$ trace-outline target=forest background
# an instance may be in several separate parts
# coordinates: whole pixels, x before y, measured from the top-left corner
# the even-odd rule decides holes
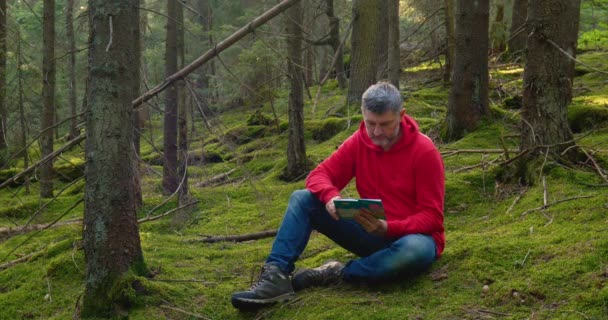
[[[269,318],[273,319],[414,318],[427,319],[602,319],[608,317],[608,239],[604,236],[608,222],[607,170],[608,120],[608,1],[473,1],[429,0],[385,1],[358,0],[270,1],[77,1],[0,1],[0,311],[0,319],[38,318],[51,319],[109,317],[192,319]],[[398,84],[405,98],[405,109],[441,149],[446,168],[446,251],[433,268],[419,277],[384,286],[342,286],[304,291],[293,302],[242,314],[229,305],[230,293],[248,287],[264,260],[291,192],[303,187],[303,177],[358,127],[360,94],[370,84],[383,79]],[[331,258],[346,260],[353,256],[315,233],[298,266],[315,266]],[[353,184],[343,194],[357,197]]]

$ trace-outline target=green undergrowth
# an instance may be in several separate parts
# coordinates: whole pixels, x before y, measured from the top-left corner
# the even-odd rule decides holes
[[[217,125],[211,133],[201,127],[191,141],[189,177],[190,193],[199,203],[163,218],[140,224],[140,237],[146,263],[154,277],[132,279],[137,286],[123,288],[131,303],[129,319],[464,319],[607,319],[608,313],[608,197],[604,180],[592,169],[570,169],[547,160],[533,187],[496,183],[494,164],[503,161],[501,151],[508,148],[510,156],[516,155],[519,141],[517,112],[497,103],[494,121],[488,121],[459,141],[439,145],[446,168],[445,221],[447,244],[442,256],[431,269],[417,276],[378,285],[349,284],[303,291],[293,301],[252,312],[239,312],[230,305],[230,293],[248,288],[259,272],[272,244],[272,238],[237,243],[231,242],[205,243],[199,240],[215,236],[237,235],[276,229],[280,224],[290,193],[304,187],[303,180],[283,182],[278,178],[286,164],[287,130],[275,130],[274,113],[283,127],[287,124],[286,92],[279,92],[273,106],[265,104],[259,108],[261,117],[251,118],[252,110],[232,109],[213,121]],[[33,254],[28,260],[0,270],[0,319],[71,319],[84,292],[85,262],[80,224],[71,224],[46,230],[7,237],[0,233],[0,265]],[[359,115],[349,126],[346,118],[327,116],[344,105],[344,92],[324,87],[314,114],[309,110],[313,102],[307,99],[304,117],[307,155],[311,163],[318,164],[336,149],[358,127]],[[177,207],[177,201],[161,194],[162,161],[154,149],[162,147],[160,122],[156,120],[142,132],[154,140],[154,146],[142,139],[142,188],[144,204],[138,213],[139,218],[161,214]],[[417,119],[423,132],[432,133],[445,115],[448,93],[441,85],[406,92],[405,110]],[[38,199],[38,184],[34,182],[28,195],[23,188],[14,187],[0,190],[0,228],[22,226],[47,200]],[[59,218],[82,197],[84,181],[80,180],[69,186],[67,181],[57,182],[57,199],[32,220],[33,224],[45,224]],[[330,259],[348,260],[355,257],[314,231],[308,246],[298,263],[297,267],[314,267]],[[600,122],[576,134],[577,143],[590,153],[601,166],[608,162],[608,129]],[[585,73],[574,82],[588,89],[576,95],[571,113],[580,106],[602,107],[607,95],[593,80],[591,73]],[[495,70],[503,86],[513,90],[519,85],[513,75],[522,71],[510,65],[506,70]],[[64,156],[75,168],[82,164],[82,150],[77,148]],[[82,217],[83,207],[81,203],[60,219],[64,220]],[[343,193],[348,196],[357,196],[352,182]],[[605,64],[601,58],[583,56],[579,58]],[[201,187],[210,180],[223,174],[227,177]],[[317,87],[311,89],[314,98]]]

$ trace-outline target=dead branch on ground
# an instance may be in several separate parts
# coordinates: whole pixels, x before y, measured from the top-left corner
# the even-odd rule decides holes
[[[188,240],[184,242],[192,243],[199,242],[205,243],[228,242],[242,242],[252,240],[256,240],[273,237],[277,235],[277,230],[268,230],[260,232],[240,235],[218,236],[206,236],[202,238],[198,239]]]
[[[545,209],[549,207],[560,203],[578,199],[589,198],[595,197],[595,195],[590,195],[586,196],[582,196],[572,197],[555,201],[550,203],[545,204],[539,207],[527,210],[523,212],[520,216],[520,218],[522,218],[529,213],[536,211],[544,210]]]
[[[213,185],[219,182],[223,182],[224,181],[228,178],[230,174],[234,173],[236,171],[236,167],[227,172],[221,173],[210,178],[204,181],[199,182],[193,185],[193,187],[205,187]]]

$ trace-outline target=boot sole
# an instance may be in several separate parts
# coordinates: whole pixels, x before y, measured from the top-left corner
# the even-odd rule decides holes
[[[287,293],[276,297],[265,299],[259,299],[237,298],[232,298],[231,302],[234,307],[241,310],[248,309],[253,309],[262,307],[267,306],[273,304],[277,302],[287,302],[295,297],[295,292],[290,292],[292,293]]]

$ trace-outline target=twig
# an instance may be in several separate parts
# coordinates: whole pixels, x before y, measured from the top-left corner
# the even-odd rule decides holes
[[[221,173],[208,179],[204,181],[199,182],[193,185],[193,187],[204,187],[209,186],[217,182],[223,181],[223,180],[227,179],[230,174],[236,171],[236,168],[234,168],[225,173]]]
[[[169,309],[170,310],[179,312],[199,319],[211,319],[201,315],[197,314],[186,311],[178,308],[165,305],[160,305],[161,308]]]
[[[580,148],[583,152],[593,164],[595,169],[602,179],[606,182],[608,182],[608,176],[602,172],[604,171],[599,167],[594,158],[590,155],[588,153],[584,148],[580,147]]]
[[[23,262],[27,262],[30,259],[35,255],[41,252],[42,251],[38,251],[38,252],[28,254],[28,255],[22,257],[5,263],[0,265],[0,271],[3,270],[7,269],[15,265]]]
[[[507,210],[505,214],[509,214],[514,207],[520,200],[525,193],[526,193],[527,189],[527,187],[524,187],[517,197],[514,200],[511,205]]]
[[[109,41],[106,47],[105,51],[108,52],[112,44],[113,40],[113,28],[112,15],[109,15]]]
[[[151,281],[168,282],[186,282],[191,283],[189,282],[196,283],[200,283],[208,285],[214,285],[218,283],[214,282],[211,282],[203,280],[193,279],[162,279],[152,278],[147,280]]]
[[[162,214],[155,216],[147,216],[138,220],[138,223],[143,223],[160,219],[161,218],[169,215],[174,212],[179,210],[199,203],[200,201],[201,200],[198,200],[191,202],[178,207],[170,210]]]
[[[81,198],[71,206],[55,220],[47,225],[41,229],[32,234],[14,248],[8,253],[6,255],[1,261],[5,261],[8,257],[20,247],[26,243],[38,234],[43,231],[53,226],[54,225],[67,214],[84,200],[85,199]]]
[[[545,209],[547,205],[547,201],[548,195],[546,181],[546,176],[543,175],[542,177],[543,193],[543,209]]]
[[[564,202],[565,202],[578,199],[589,198],[595,197],[595,195],[590,195],[586,196],[581,196],[568,198],[555,201],[556,202],[549,203],[540,207],[535,208],[524,211],[520,216],[520,218],[522,218],[527,214],[531,212],[542,210],[554,205]]]
[[[344,44],[347,39],[353,24],[354,19],[349,25],[340,44],[335,52],[331,62],[330,67],[320,82],[318,86],[317,90],[311,111],[312,115],[314,116],[317,104],[319,100],[321,89],[323,85],[327,80],[333,69],[334,69],[340,54],[342,52],[342,48]]]
[[[481,309],[477,309],[478,312],[483,313],[495,315],[502,316],[511,316],[511,314],[498,312],[489,310]]]
[[[220,236],[213,237],[209,236],[203,238],[184,241],[189,243],[200,242],[206,243],[227,242],[242,242],[252,240],[257,240],[276,236],[278,230],[268,230],[265,231],[254,233],[240,235]]]
[[[64,152],[70,148],[74,145],[85,139],[85,135],[81,133],[81,135],[73,139],[67,143],[62,147],[56,151],[46,156],[40,160],[24,170],[0,184],[0,189],[1,189],[16,181],[18,179],[32,171],[40,166],[53,159]]]
[[[555,47],[559,51],[567,57],[572,60],[594,71],[605,74],[608,74],[608,72],[600,70],[586,64],[575,58],[567,52],[560,47],[554,42],[550,39],[546,39],[546,41]]]

